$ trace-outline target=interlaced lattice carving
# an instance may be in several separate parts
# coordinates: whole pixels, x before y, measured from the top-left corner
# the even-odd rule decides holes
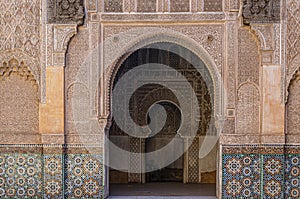
[[[257,42],[255,39],[253,34],[247,29],[240,29],[239,32],[239,45],[238,49],[239,53],[238,64],[239,62],[238,71],[238,83],[239,85],[249,80],[249,81],[259,85],[259,67],[260,63],[259,58],[259,50]]]
[[[288,71],[291,75],[300,64],[300,58],[296,59],[295,58],[299,56],[300,50],[300,30],[299,32],[300,26],[300,2],[297,0],[288,0],[287,13],[287,18],[288,16],[287,23],[287,33],[288,31],[287,40],[287,58],[289,70]]]
[[[239,44],[238,51],[239,55],[238,62],[238,85],[240,86],[238,90],[237,113],[237,132],[240,133],[255,134],[259,133],[259,114],[260,96],[259,91],[257,87],[259,85],[260,69],[259,71],[260,66],[259,53],[257,41],[254,36],[249,30],[245,28],[241,28],[238,33],[239,33]]]
[[[129,182],[141,182],[141,174],[137,172],[140,171],[141,167],[141,161],[142,155],[138,153],[141,153],[141,139],[139,138],[135,138],[131,137],[130,140],[130,153],[131,151],[130,160],[130,170],[133,171],[137,171],[128,174],[129,180]]]
[[[204,0],[204,11],[212,11],[210,12],[222,11],[222,5],[223,1],[221,0]]]
[[[190,147],[188,150],[188,182],[191,183],[198,183],[199,181],[199,138],[196,138],[193,140],[190,139],[187,141],[192,142]]]
[[[170,11],[173,12],[189,12],[190,10],[190,1],[188,0],[170,0]]]
[[[123,12],[123,0],[104,0],[104,8],[105,12]]]
[[[140,12],[156,12],[156,0],[146,0],[148,1],[143,0],[139,0],[138,2],[137,0],[137,11]]]
[[[300,35],[299,31],[300,25],[300,2],[297,0],[288,0],[287,3],[287,32],[288,32],[287,37],[287,51],[288,73],[291,79],[288,92],[287,111],[287,134],[300,134],[300,119],[299,115],[300,107],[299,99],[300,95],[300,74],[299,70],[300,62],[300,38],[299,40]],[[298,71],[293,72],[298,69]]]
[[[254,84],[248,82],[248,83],[243,84],[238,90],[238,95],[237,116],[237,132],[241,134],[258,134],[259,132],[259,112],[260,100],[260,96],[259,92],[257,88]]]
[[[16,0],[10,1],[0,1],[0,39],[1,44],[0,47],[0,51],[3,51],[13,49],[23,49],[27,53],[32,56],[39,56],[39,31],[40,33],[39,24],[40,24],[39,19],[39,7],[40,1],[36,0],[30,1],[26,1],[24,0],[16,2]]]

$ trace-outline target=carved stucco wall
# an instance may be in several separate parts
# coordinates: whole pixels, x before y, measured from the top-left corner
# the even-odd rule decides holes
[[[1,136],[3,137],[2,142],[24,143],[31,142],[36,143],[38,140],[30,140],[30,135],[38,133],[39,121],[39,93],[40,71],[40,46],[41,42],[40,19],[41,0],[34,0],[30,1],[24,0],[12,0],[10,1],[0,1],[0,61],[0,74],[1,78],[0,83],[0,126]],[[12,139],[8,137],[20,133],[26,133],[28,139],[22,141],[17,137]]]
[[[299,137],[300,131],[300,99],[299,101],[300,93],[300,71],[298,71],[295,75],[291,82],[289,89],[289,96],[287,106],[287,133],[290,135],[298,135]]]
[[[287,68],[288,74],[288,82],[292,77],[292,76],[299,67],[300,65],[300,31],[299,33],[300,25],[300,2],[297,0],[288,0],[287,3],[287,55],[287,60],[288,64]]]
[[[107,12],[123,12],[123,0],[108,0],[104,1],[104,11]]]
[[[254,84],[250,83],[245,83],[240,87],[238,91],[237,118],[237,132],[241,134],[258,134],[259,132],[259,115],[260,99],[259,92],[257,88]]]
[[[89,123],[85,121],[89,116],[89,92],[87,88],[84,84],[80,83],[75,83],[68,87],[66,98],[67,98],[66,121],[66,135],[78,134],[78,132],[82,132],[87,133],[89,132]],[[73,91],[76,89],[76,92]]]
[[[212,12],[216,12],[224,10],[223,9],[223,1],[221,0],[204,0],[204,11]],[[229,1],[232,3],[234,3],[234,1]]]
[[[238,58],[238,75],[237,82],[238,86],[237,95],[237,133],[242,134],[259,134],[260,118],[259,114],[260,112],[260,94],[259,89],[260,81],[260,58],[258,44],[257,40],[254,34],[251,33],[249,29],[245,28],[241,28],[239,31]]]
[[[190,1],[188,0],[170,0],[170,11],[173,12],[188,12],[190,9]]]
[[[136,1],[132,0],[125,1],[121,0],[98,0],[98,5],[104,5],[104,12],[118,13],[127,12],[153,12],[151,13],[158,12],[199,12],[203,11],[208,12],[221,12],[223,9],[223,0],[158,0],[160,1],[152,0],[147,1],[139,0]],[[237,0],[235,2],[234,0],[229,2],[233,5],[231,7],[236,9]],[[98,10],[102,10],[101,6]]]
[[[300,82],[299,80],[300,76],[299,72],[300,66],[300,34],[299,30],[300,26],[300,2],[296,0],[288,0],[287,3],[287,50],[287,68],[288,96],[286,109],[287,109],[287,120],[286,124],[287,126],[287,135],[300,135],[300,105],[299,101],[300,93]],[[290,140],[289,138],[289,142],[297,142],[298,139]]]
[[[138,0],[140,1],[137,1],[137,11],[140,12],[154,12],[156,11],[156,7],[157,1],[155,0],[150,0],[146,1],[142,0]]]
[[[79,27],[77,35],[70,42],[66,56],[65,79],[65,124],[65,128],[66,142],[69,144],[74,143],[78,144],[84,142],[83,139],[89,139],[85,141],[89,144],[98,142],[102,137],[98,134],[100,131],[98,120],[98,108],[100,102],[98,98],[99,80],[99,72],[100,68],[98,62],[98,57],[100,53],[97,51],[98,44],[96,39],[98,36],[97,28],[98,24],[94,24],[87,27]],[[93,122],[89,120],[93,118]]]
[[[86,111],[90,110],[89,109],[89,90],[87,89],[88,79],[89,81],[88,72],[89,72],[88,67],[85,63],[89,50],[89,41],[87,35],[89,30],[85,28],[80,28],[75,38],[70,42],[68,51],[66,57],[67,65],[65,69],[65,79],[66,77],[65,85],[66,107],[66,135],[74,134],[78,133],[76,129],[75,120],[80,118],[74,118],[74,110],[73,106],[75,106],[81,103],[81,107],[76,107],[76,111],[81,114],[87,115]],[[75,99],[78,103],[74,102]],[[73,91],[76,89],[76,92]],[[78,126],[85,125],[83,124]]]
[[[24,0],[12,0],[10,1],[0,1],[0,44],[0,58],[1,62],[10,60],[13,57],[18,60],[22,60],[29,67],[33,74],[36,80],[39,82],[40,70],[40,65],[39,67],[40,59],[40,8],[41,0],[34,0],[30,1]]]
[[[38,132],[38,102],[39,104],[38,95],[38,86],[36,81],[33,75],[26,65],[22,62],[19,64],[18,60],[13,59],[8,62],[4,62],[0,69],[0,125],[1,123],[0,133],[9,136],[14,133],[21,133],[32,134]]]

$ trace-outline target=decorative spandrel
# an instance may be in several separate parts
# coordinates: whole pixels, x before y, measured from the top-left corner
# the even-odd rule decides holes
[[[243,12],[244,24],[255,23],[275,23],[280,22],[280,0],[243,0]]]
[[[47,19],[48,23],[63,24],[76,24],[80,25],[83,24],[84,14],[84,9],[83,0],[50,0],[48,1],[47,2]]]

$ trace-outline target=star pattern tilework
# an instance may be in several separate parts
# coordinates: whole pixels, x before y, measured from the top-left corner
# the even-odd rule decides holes
[[[41,170],[42,172],[41,154],[35,154],[27,153],[29,154],[11,153],[0,153],[0,198],[42,198],[42,179]]]
[[[256,198],[260,198],[260,159],[259,155],[234,155],[223,155],[223,198],[250,198],[248,197]]]
[[[263,194],[263,198],[270,199],[279,199],[284,198],[283,193],[284,195],[284,187],[283,189],[284,183],[284,156],[282,155],[264,155],[263,158],[263,180],[264,184],[263,189],[264,190]]]
[[[103,194],[103,170],[102,157],[101,155],[79,154],[66,154],[64,159],[65,163],[65,194],[66,198],[102,198]]]
[[[63,198],[62,189],[63,191],[62,171],[62,155],[60,154],[45,154],[44,157],[44,195],[45,193],[44,198]]]
[[[287,198],[300,198],[300,155],[298,154],[291,154],[286,156],[285,176],[285,194]]]

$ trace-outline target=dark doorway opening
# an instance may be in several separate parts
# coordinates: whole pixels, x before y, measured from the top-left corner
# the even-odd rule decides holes
[[[157,103],[157,104],[162,106],[165,110],[167,114],[166,122],[164,126],[161,130],[155,129],[158,125],[156,124],[160,121],[154,121],[159,120],[159,116],[157,111],[153,110],[154,115],[152,115],[153,121],[151,121],[148,113],[147,118],[148,124],[153,133],[154,132],[160,131],[155,134],[150,134],[149,138],[146,139],[146,143],[145,152],[148,153],[156,151],[167,145],[171,140],[175,140],[176,144],[176,147],[174,147],[169,156],[176,155],[171,153],[176,150],[180,150],[180,154],[184,154],[184,150],[183,141],[180,136],[177,132],[180,127],[181,123],[181,114],[180,110],[176,105],[171,102],[167,101],[162,101]],[[158,170],[146,173],[146,182],[152,182],[150,183],[159,182],[183,182],[184,159],[182,155],[182,156],[169,165],[165,167]],[[155,160],[147,159],[146,157],[146,167],[155,167]]]
[[[165,124],[161,130],[157,133],[151,134],[145,138],[139,138],[133,137],[127,134],[120,129],[112,117],[109,133],[110,140],[121,148],[129,152],[138,153],[149,153],[160,149],[170,142],[170,140],[175,140],[176,146],[173,151],[178,150],[182,151],[182,155],[178,158],[174,158],[175,161],[165,167],[155,171],[144,173],[139,173],[131,172],[133,167],[152,167],[155,162],[142,155],[140,159],[130,158],[119,160],[123,167],[122,171],[111,169],[109,171],[110,194],[114,196],[216,196],[216,153],[204,160],[199,160],[199,150],[210,121],[213,107],[210,94],[207,86],[199,71],[188,61],[180,55],[184,54],[194,60],[198,59],[192,52],[175,44],[167,43],[159,43],[158,46],[163,45],[164,49],[152,47],[147,47],[140,49],[125,57],[114,72],[112,87],[121,79],[123,75],[136,67],[144,64],[153,63],[164,64],[177,71],[143,71],[144,79],[136,80],[134,76],[128,83],[128,87],[132,87],[136,81],[143,81],[147,83],[135,91],[130,100],[129,109],[130,116],[135,123],[140,126],[148,125],[153,132],[157,132],[155,121],[149,119],[148,112],[154,104],[158,104],[164,107],[167,113],[167,119]],[[193,89],[198,99],[200,111],[200,116],[197,118],[193,117],[188,121],[182,121],[181,114],[180,105],[177,98],[171,90],[155,82],[159,76],[163,81],[167,81],[178,86],[178,90],[182,89],[181,82],[176,79],[178,72],[185,77]],[[199,123],[197,134],[194,140],[189,138],[189,129],[185,129],[186,136],[178,135],[178,130],[183,122],[194,122]],[[203,71],[207,74],[204,63],[199,59],[199,63],[203,65]],[[184,151],[186,143],[191,143],[189,149]],[[119,95],[123,96],[127,95],[125,88]],[[210,162],[204,167],[201,166],[206,160]],[[155,72],[155,81],[151,79]],[[171,149],[170,156],[174,156]],[[190,96],[186,95],[187,102]],[[125,117],[124,124],[128,120]],[[194,109],[191,105],[190,110]],[[182,90],[183,95],[186,93]]]

